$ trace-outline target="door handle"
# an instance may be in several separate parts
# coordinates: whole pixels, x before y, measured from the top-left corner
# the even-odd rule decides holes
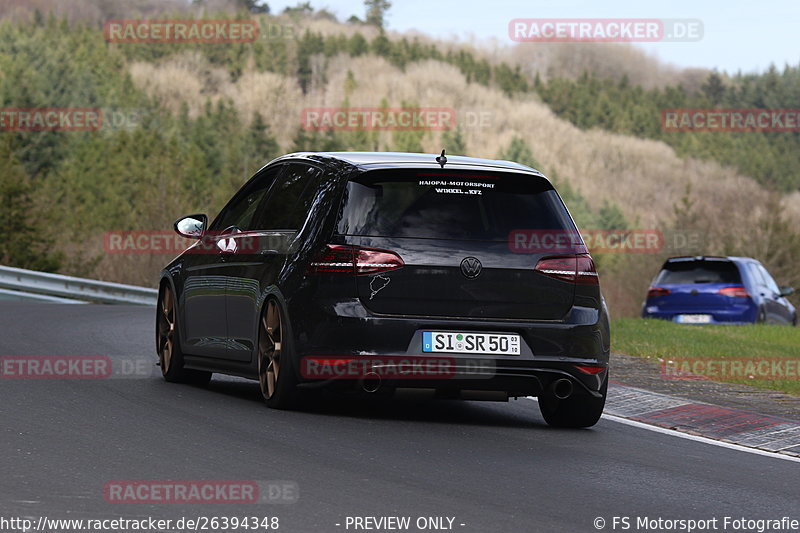
[[[229,237],[227,238],[219,239],[217,242],[217,246],[222,254],[232,254],[236,252],[236,242],[234,238]]]
[[[224,231],[222,238],[218,239],[217,245],[221,253],[226,254],[231,254],[236,253],[238,247],[237,242],[234,236],[243,232],[235,226],[231,226]]]

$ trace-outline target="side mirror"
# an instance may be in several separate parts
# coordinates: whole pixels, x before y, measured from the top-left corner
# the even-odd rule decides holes
[[[789,296],[795,292],[795,290],[793,287],[784,286],[780,287],[779,292],[780,296],[785,297]]]
[[[181,236],[194,239],[200,239],[203,235],[206,229],[208,222],[208,217],[204,214],[195,214],[179,218],[174,224],[174,230]]]

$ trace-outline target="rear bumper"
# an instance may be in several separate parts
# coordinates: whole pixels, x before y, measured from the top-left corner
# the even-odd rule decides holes
[[[674,322],[678,322],[681,315],[711,315],[711,321],[707,324],[732,325],[750,324],[755,322],[757,317],[757,308],[752,304],[744,304],[732,306],[725,308],[674,308],[664,309],[657,306],[649,306],[645,305],[642,312],[642,318],[651,318],[669,320]]]
[[[349,300],[317,300],[313,306],[290,311],[298,363],[309,357],[333,357],[393,360],[401,361],[408,358],[443,359],[452,372],[442,379],[431,375],[419,380],[416,376],[382,375],[382,386],[402,388],[432,388],[441,391],[473,390],[478,391],[503,391],[512,396],[538,395],[558,378],[567,378],[574,383],[576,392],[591,394],[599,390],[607,374],[606,370],[594,375],[583,372],[575,366],[607,367],[609,358],[607,321],[599,309],[575,307],[564,321],[518,321],[428,317],[402,317],[372,314],[357,299]],[[422,331],[447,331],[519,334],[522,341],[521,355],[470,355],[450,353],[422,353]],[[349,377],[328,380],[331,382],[358,381]],[[299,381],[314,382],[298,370]]]
[[[502,392],[508,397],[539,396],[559,379],[567,379],[573,384],[574,394],[597,396],[604,380],[608,374],[607,366],[599,374],[587,375],[577,371],[574,365],[557,362],[550,364],[512,366],[501,366],[502,361],[487,361],[491,364],[483,366],[494,369],[482,375],[466,375],[466,371],[474,369],[474,364],[464,368],[455,367],[455,376],[443,378],[396,378],[396,372],[384,373],[377,373],[373,376],[311,379],[306,376],[301,379],[301,383],[310,386],[338,386],[342,388],[362,388],[366,381],[377,379],[382,389],[431,389],[445,397],[458,397],[462,391],[478,392]],[[598,363],[587,361],[586,365]]]

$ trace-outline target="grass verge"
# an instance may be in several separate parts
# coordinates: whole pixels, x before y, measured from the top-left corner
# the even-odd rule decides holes
[[[629,319],[616,319],[612,323],[612,348],[614,352],[646,358],[660,363],[664,379],[711,379],[718,381],[745,384],[800,395],[800,328],[766,325],[732,326],[703,326],[683,325],[661,320]]]

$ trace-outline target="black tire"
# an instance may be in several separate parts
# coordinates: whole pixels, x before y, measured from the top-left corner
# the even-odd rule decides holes
[[[539,397],[538,401],[541,413],[548,425],[555,427],[572,428],[584,428],[593,426],[598,422],[603,412],[607,394],[608,378],[607,376],[600,390],[602,396],[598,398],[585,394],[574,394],[565,400],[559,400],[549,391]]]
[[[198,385],[206,385],[211,380],[212,372],[185,369],[178,328],[178,313],[174,294],[169,286],[164,286],[159,294],[156,314],[156,346],[162,375],[167,382],[180,383],[188,383]]]
[[[264,307],[259,324],[258,356],[258,373],[260,389],[265,402],[270,408],[279,409],[290,409],[296,406],[298,397],[297,382],[296,376],[294,371],[293,350],[286,314],[276,299],[269,299]]]

